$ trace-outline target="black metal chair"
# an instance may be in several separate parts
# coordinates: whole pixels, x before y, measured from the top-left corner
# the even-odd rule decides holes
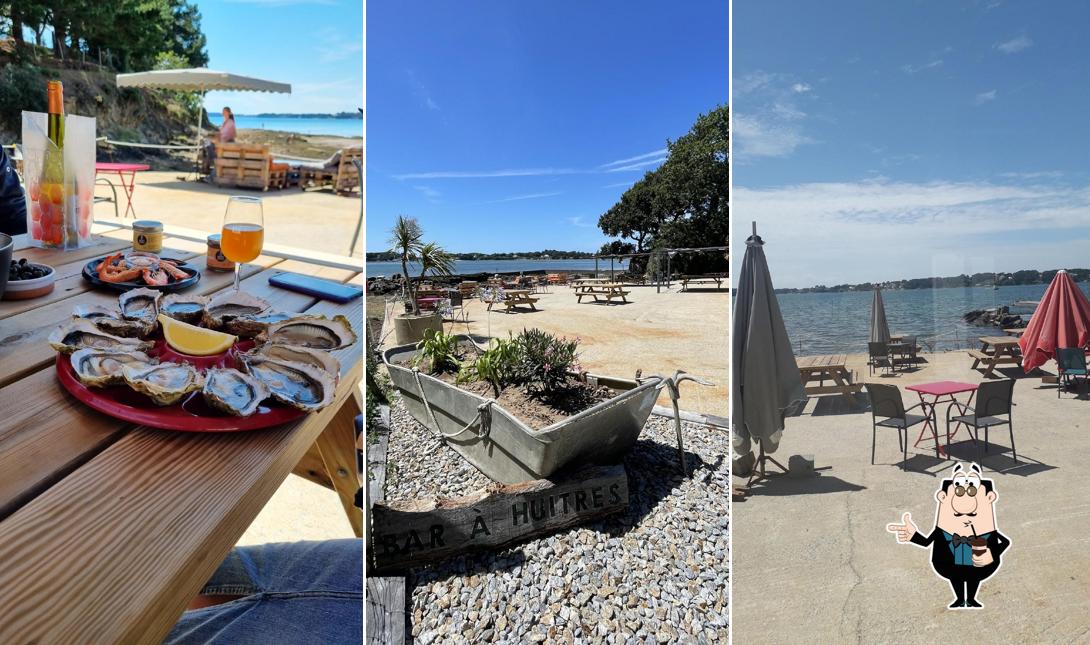
[[[922,407],[922,402],[906,409],[900,391],[895,385],[872,383],[865,383],[864,385],[869,395],[872,415],[872,451],[871,464],[875,463],[876,437],[877,426],[895,428],[898,433],[899,445],[903,454],[902,469],[907,470],[907,446],[909,439],[908,429],[913,426],[926,421],[927,417],[923,415],[909,414],[907,411]],[[905,435],[902,440],[902,430]]]
[[[887,371],[893,368],[893,362],[890,353],[888,343],[882,342],[868,342],[868,365],[870,369],[870,374],[874,373],[876,367],[886,366]]]
[[[900,356],[905,360],[911,363],[914,367],[919,363],[917,340],[917,336],[904,336],[901,342]]]
[[[989,441],[988,431],[990,427],[998,425],[1007,425],[1009,429],[1012,455],[1017,464],[1017,456],[1013,434],[1012,414],[1014,379],[999,380],[982,382],[977,389],[974,407],[972,414],[949,416],[954,406],[949,406],[947,410],[947,436],[949,436],[951,423],[963,423],[972,428],[971,434],[980,447],[978,462],[982,464],[983,454],[988,451]],[[982,427],[985,431],[985,437],[982,446],[979,441],[979,431]]]

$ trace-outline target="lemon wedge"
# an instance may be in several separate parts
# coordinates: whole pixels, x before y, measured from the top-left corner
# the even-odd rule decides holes
[[[236,336],[200,327],[179,321],[159,313],[158,320],[163,330],[165,340],[171,348],[180,353],[195,356],[208,356],[226,352],[237,340]]]

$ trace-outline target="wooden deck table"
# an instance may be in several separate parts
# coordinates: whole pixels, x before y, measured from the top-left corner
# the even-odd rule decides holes
[[[988,378],[999,365],[1022,365],[1022,358],[1018,338],[1010,336],[991,336],[978,338],[982,346],[980,350],[969,350],[968,354],[974,359],[971,369],[976,370],[982,363],[985,369],[983,375]]]
[[[598,302],[602,299],[611,303],[614,298],[618,298],[627,303],[626,297],[630,292],[625,289],[626,284],[613,282],[606,282],[604,283],[585,284],[575,287],[575,293],[577,296],[577,302],[581,303],[584,297],[593,297],[594,302]]]
[[[862,389],[862,383],[853,381],[852,373],[847,366],[847,356],[843,354],[802,357],[797,358],[796,362],[800,372],[800,376],[807,394],[841,394],[854,405],[857,401],[854,395]],[[834,383],[828,386],[823,383],[828,379]],[[807,385],[816,381],[819,385]]]
[[[0,303],[0,552],[0,643],[159,643],[283,481],[292,471],[335,489],[358,536],[363,518],[352,502],[359,485],[356,466],[354,420],[358,413],[362,352],[358,344],[335,353],[342,367],[334,404],[301,420],[266,430],[224,434],[171,432],[140,427],[94,412],[67,394],[55,379],[55,354],[45,339],[80,304],[116,305],[116,294],[92,289],[78,274],[84,262],[130,245],[131,230],[96,224],[93,246],[68,253],[27,247],[25,237],[17,238],[15,255],[49,263],[59,270],[56,291],[40,299]],[[242,289],[270,301],[276,310],[346,316],[363,339],[361,302],[339,305],[268,285],[268,277],[287,271],[362,284],[358,269],[262,255],[242,269]],[[232,273],[205,270],[205,244],[166,235],[164,256],[185,258],[204,273],[191,292],[207,295],[232,287]]]

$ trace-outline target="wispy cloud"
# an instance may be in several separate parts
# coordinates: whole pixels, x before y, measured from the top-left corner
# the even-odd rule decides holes
[[[358,35],[354,38],[346,38],[337,30],[331,27],[327,27],[318,31],[314,39],[314,50],[318,55],[318,61],[324,63],[335,62],[355,56],[359,57],[362,53],[363,47],[362,39]]]
[[[410,85],[414,93],[424,106],[433,111],[440,111],[440,107],[437,102],[433,99],[428,89],[422,81],[418,78],[413,70],[406,70]]]
[[[536,193],[513,196],[491,201],[485,203],[499,203],[525,200],[543,198],[561,195],[563,192],[550,192],[546,193]]]
[[[439,191],[425,185],[418,185],[412,187],[418,191],[430,202],[435,203],[439,203],[441,195]]]
[[[986,103],[992,101],[996,99],[997,91],[993,89],[989,91],[978,93],[975,97],[974,102],[978,105]]]
[[[788,74],[757,71],[742,76],[735,85],[735,94],[741,93],[750,97],[747,103],[751,108],[743,112],[736,112],[734,119],[734,133],[737,159],[750,159],[764,157],[784,157],[793,154],[800,146],[815,142],[805,132],[805,122],[809,114],[802,107],[817,100],[811,84]]]
[[[602,186],[602,188],[630,187],[634,183],[630,181],[628,182],[621,182],[609,184]]]
[[[995,48],[1003,53],[1010,54],[1018,53],[1027,49],[1033,45],[1033,41],[1028,37],[1024,35],[1020,35],[1004,42],[996,43]]]
[[[812,139],[803,133],[794,125],[768,118],[738,113],[734,119],[734,134],[737,147],[735,159],[751,157],[784,157],[794,153],[797,148],[805,144],[813,143]]]
[[[574,217],[570,217],[566,218],[569,223],[573,226],[583,228],[590,228],[594,226],[592,223],[585,222],[583,217],[579,216]]]
[[[1000,173],[999,176],[1006,178],[1030,180],[1045,179],[1059,179],[1066,175],[1063,171],[1051,170],[1049,171],[1006,172]]]
[[[832,284],[1027,268],[1053,268],[1085,258],[1085,248],[1090,238],[1090,187],[1028,182],[903,182],[879,179],[868,181],[799,184],[763,189],[736,187],[732,206],[762,226],[770,266],[775,267],[777,285],[787,287],[811,286],[816,283]],[[813,244],[813,230],[822,230],[822,239],[833,241],[834,247]],[[830,250],[843,250],[842,261],[831,265],[827,261]],[[897,239],[897,245],[875,244],[882,239]]]
[[[658,165],[666,161],[667,157],[663,155],[662,157],[645,161],[635,163],[617,167],[610,168],[604,171],[610,173],[636,170],[652,166]]]
[[[901,66],[901,70],[909,74],[915,74],[919,72],[940,67],[944,64],[943,59],[938,58],[922,64],[906,64]]]
[[[578,170],[562,168],[524,168],[522,169],[506,169],[486,171],[435,171],[394,175],[394,178],[401,180],[410,179],[464,178],[524,177],[531,176],[563,175],[576,174]]]
[[[605,168],[629,164],[632,162],[648,159],[654,157],[661,157],[667,155],[667,149],[662,149],[628,158],[609,162],[601,165],[600,168]]]

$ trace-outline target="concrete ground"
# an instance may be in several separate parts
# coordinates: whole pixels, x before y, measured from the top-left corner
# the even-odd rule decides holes
[[[705,387],[689,382],[682,384],[680,406],[684,410],[727,417],[728,411],[728,291],[699,291],[680,292],[678,287],[657,293],[655,287],[632,286],[628,304],[595,304],[586,299],[579,304],[571,287],[559,286],[550,288],[550,293],[535,294],[537,312],[519,308],[515,313],[504,313],[499,306],[489,313],[486,305],[478,300],[467,303],[470,333],[499,338],[534,327],[564,336],[581,338],[581,365],[590,372],[631,379],[639,368],[646,375],[659,374],[669,376],[679,369],[714,383],[717,387]],[[670,406],[669,395],[664,391],[658,403]],[[453,332],[466,333],[465,324],[453,324]]]
[[[1087,642],[1090,637],[1090,521],[1090,505],[1085,496],[1090,450],[1089,398],[1067,393],[1057,401],[1055,387],[1015,369],[1004,372],[1016,378],[1013,419],[1018,462],[1013,461],[1006,427],[991,432],[992,449],[982,462],[997,491],[997,528],[1012,541],[998,572],[982,584],[978,597],[985,609],[948,611],[953,598],[949,584],[930,570],[930,551],[899,543],[885,527],[907,511],[925,535],[934,525],[936,490],[955,462],[937,458],[927,443],[909,450],[908,471],[901,471],[896,430],[879,428],[875,466],[870,464],[871,418],[864,393],[861,407],[849,407],[837,394],[811,398],[801,413],[789,416],[777,459],[786,464],[792,454],[813,454],[818,476],[796,479],[780,476],[755,485],[748,499],[733,504],[733,629],[737,643],[833,642],[904,643],[985,640],[989,642]],[[963,351],[931,355],[920,369],[891,376],[868,376],[863,356],[850,357],[850,365],[866,380],[895,384],[901,389],[907,406],[919,401],[906,385],[943,380],[977,383],[983,380]],[[977,450],[963,429],[953,440],[951,454],[959,459],[975,459]],[[921,426],[910,433],[913,444]]]
[[[363,233],[352,250],[348,248],[360,216],[360,200],[358,191],[346,196],[335,195],[329,189],[301,191],[297,188],[263,191],[239,188],[227,188],[209,184],[177,179],[184,173],[176,171],[151,171],[137,173],[133,201],[137,219],[158,220],[169,226],[173,225],[212,233],[220,230],[229,195],[259,196],[263,201],[266,242],[321,252],[362,257],[363,249]],[[95,206],[95,218],[104,222],[115,221],[113,203],[101,202]],[[103,174],[117,186],[120,213],[124,218],[126,202],[117,175]],[[109,187],[101,184],[96,186],[96,197],[112,197]]]

